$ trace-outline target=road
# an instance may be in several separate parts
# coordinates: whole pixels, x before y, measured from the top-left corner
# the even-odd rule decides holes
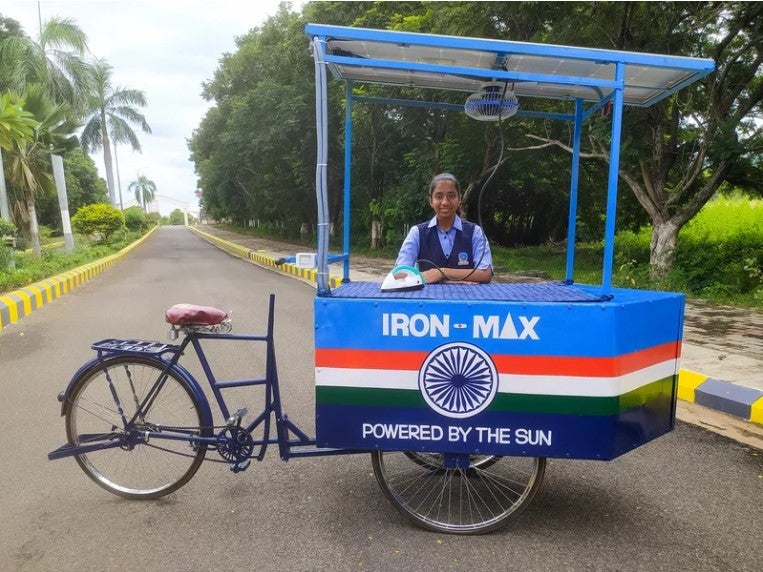
[[[193,302],[232,310],[235,331],[262,331],[267,295],[277,293],[276,344],[284,405],[291,419],[311,434],[313,430],[312,307],[313,287],[224,254],[182,227],[161,228],[123,262],[0,333],[0,457],[0,570],[228,570],[246,566],[261,570],[418,570],[694,570],[758,570],[762,548],[763,452],[681,421],[674,432],[610,462],[550,460],[542,490],[530,508],[504,531],[480,537],[456,537],[426,532],[407,524],[385,500],[374,481],[368,456],[340,456],[280,461],[274,449],[266,460],[235,476],[222,464],[206,463],[187,486],[160,501],[126,501],[104,492],[88,479],[72,459],[47,461],[46,453],[64,443],[64,426],[55,397],[81,363],[90,357],[89,342],[110,336],[166,340],[163,311],[174,302]],[[234,376],[259,355],[236,346],[231,357],[215,350],[215,365]]]

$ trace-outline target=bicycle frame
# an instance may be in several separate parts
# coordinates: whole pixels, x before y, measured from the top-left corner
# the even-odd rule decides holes
[[[117,409],[127,431],[121,439],[115,439],[113,434],[103,435],[103,439],[83,445],[66,444],[48,455],[51,460],[117,447],[129,447],[154,439],[188,441],[194,444],[214,447],[223,443],[225,439],[218,435],[195,435],[178,428],[146,427],[135,428],[140,419],[147,413],[170,373],[174,373],[189,385],[202,407],[203,429],[214,430],[213,417],[209,402],[196,378],[178,362],[190,345],[198,359],[219,410],[228,427],[241,424],[241,419],[248,412],[244,409],[231,413],[222,391],[227,389],[262,385],[265,391],[263,408],[253,420],[241,428],[250,435],[260,427],[263,432],[262,438],[252,440],[257,452],[249,457],[259,461],[264,458],[268,445],[277,444],[280,458],[285,461],[291,458],[369,452],[364,450],[325,448],[315,448],[315,438],[310,437],[288,418],[282,408],[274,343],[274,317],[275,295],[269,297],[267,328],[266,334],[239,334],[187,331],[180,345],[138,340],[104,340],[92,345],[98,354],[74,375],[66,390],[59,395],[62,406],[61,415],[66,415],[70,402],[68,398],[75,382],[81,373],[93,367],[102,367],[111,384],[107,366],[108,359],[120,356],[141,356],[155,362],[162,369],[158,378],[130,419],[125,417],[119,397],[112,386],[111,391]],[[202,345],[202,340],[220,340],[262,342],[266,344],[265,376],[234,380],[220,380],[216,378]],[[271,437],[272,417],[275,421],[275,436]]]

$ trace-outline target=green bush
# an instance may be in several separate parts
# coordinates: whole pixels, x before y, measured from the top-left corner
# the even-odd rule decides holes
[[[93,237],[97,241],[107,241],[112,234],[125,225],[125,219],[121,211],[110,205],[104,204],[91,204],[80,208],[71,220],[72,227],[74,231],[80,234]]]
[[[10,269],[14,268],[15,264],[14,252],[13,249],[0,243],[0,273]]]
[[[622,231],[617,234],[615,245],[615,282],[627,286],[648,287],[680,291],[692,295],[713,299],[737,298],[758,299],[763,291],[763,200],[731,199],[720,198],[709,202],[679,233],[675,266],[666,280],[658,284],[649,280],[649,264],[651,227],[646,227],[638,232]]]
[[[641,229],[638,233],[628,230],[624,230],[617,233],[615,240],[615,254],[617,262],[621,263],[642,264],[648,265],[650,253],[651,227],[647,227]]]
[[[17,229],[14,223],[8,220],[0,218],[0,237],[5,236],[15,236],[17,232]]]
[[[44,225],[40,225],[38,230],[40,238],[42,242],[48,242],[52,240],[57,237],[61,237],[61,233],[58,230]]]
[[[136,206],[126,208],[123,212],[127,229],[131,231],[139,231],[146,230],[149,226],[148,220],[140,207]]]
[[[754,270],[763,266],[763,201],[746,199],[725,199],[721,198],[707,203],[696,217],[686,225],[679,235],[679,241],[676,266],[687,290],[693,293],[711,296],[731,294],[748,295],[755,292],[763,286],[760,275]]]
[[[31,253],[13,252],[13,263],[4,269],[2,265],[8,254],[0,249],[0,293],[7,292],[50,277],[113,254],[140,238],[144,233],[129,232],[126,228],[122,227],[111,235],[108,241],[95,244],[79,235],[75,235],[75,251],[67,253],[57,249],[45,250],[40,258],[36,258]]]

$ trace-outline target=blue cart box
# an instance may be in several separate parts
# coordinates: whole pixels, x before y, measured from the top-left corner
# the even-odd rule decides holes
[[[418,292],[380,293],[378,283],[350,283],[315,301],[316,428],[318,446],[363,449],[401,450],[606,460],[614,458],[671,430],[674,424],[684,302],[681,294],[615,288],[604,300],[595,287],[561,284],[430,285]]]

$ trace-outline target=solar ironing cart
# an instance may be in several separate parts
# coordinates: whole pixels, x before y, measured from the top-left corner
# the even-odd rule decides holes
[[[613,288],[612,276],[619,149],[624,105],[650,106],[714,70],[710,60],[671,56],[308,24],[306,28],[315,61],[318,141],[316,184],[319,216],[315,313],[316,434],[317,446],[374,450],[374,469],[384,493],[402,513],[424,527],[452,532],[484,532],[501,526],[531,500],[542,478],[546,457],[611,460],[673,429],[685,298],[679,293]],[[568,121],[574,124],[566,280],[556,283],[467,285],[434,284],[417,291],[382,292],[377,282],[349,282],[349,229],[352,152],[352,108],[355,103],[397,106],[412,105],[464,111],[464,106],[355,95],[354,85],[376,84],[462,91],[474,102],[486,113],[515,113],[518,99],[545,97],[570,101],[568,114],[549,114],[519,110],[517,115]],[[575,285],[573,278],[578,169],[582,123],[604,106],[611,106],[611,140],[602,285]],[[327,129],[327,73],[346,83],[344,210],[344,280],[332,290],[328,272]],[[502,82],[513,87],[510,98],[494,96]],[[497,507],[488,507],[487,496],[496,499]]]
[[[80,367],[58,397],[66,427],[67,443],[48,454],[49,459],[73,458],[94,482],[109,492],[130,499],[154,500],[178,490],[194,476],[210,450],[216,452],[235,474],[247,470],[253,460],[263,460],[269,444],[277,445],[281,459],[370,452],[375,477],[390,502],[413,523],[434,531],[459,534],[485,533],[505,525],[531,502],[542,482],[547,457],[611,460],[673,429],[684,303],[680,294],[611,287],[619,143],[624,105],[651,105],[713,70],[710,60],[308,24],[306,30],[316,64],[318,251],[295,256],[297,266],[316,266],[315,330],[316,438],[300,430],[282,410],[274,343],[274,294],[269,299],[265,334],[233,334],[230,317],[220,309],[184,304],[173,306],[164,315],[178,344],[147,340],[105,339],[91,345],[96,355]],[[516,113],[574,123],[566,280],[553,283],[503,284],[432,284],[418,290],[388,292],[378,283],[349,281],[349,244],[352,147],[352,106],[356,104],[437,106],[484,120]],[[604,105],[611,105],[612,126],[602,285],[577,285],[573,280],[578,168],[582,123]],[[327,85],[329,72],[346,83],[343,252],[329,255],[327,176]],[[264,375],[239,379],[219,379],[203,348],[208,340],[218,347],[223,340],[264,344]],[[465,105],[356,96],[352,86],[369,83],[469,92]],[[546,114],[517,109],[521,99],[545,96],[569,101],[570,113]],[[261,410],[232,409],[223,393],[250,386],[260,387]],[[207,391],[180,359],[195,355],[208,383]],[[344,265],[340,281],[328,276],[329,261]]]

